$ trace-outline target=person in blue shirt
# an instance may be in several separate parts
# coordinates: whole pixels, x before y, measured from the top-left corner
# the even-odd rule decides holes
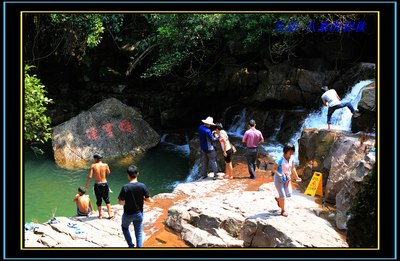
[[[290,180],[292,175],[294,175],[296,179],[296,182],[301,182],[302,180],[298,175],[295,166],[294,159],[294,155],[295,149],[294,145],[288,143],[283,146],[283,156],[276,161],[272,168],[272,172],[274,175],[274,184],[280,197],[274,197],[278,205],[281,209],[281,215],[287,217],[288,215],[285,209],[285,197],[291,197],[292,191]]]
[[[212,117],[208,117],[204,120],[201,120],[204,124],[199,127],[198,132],[198,136],[199,136],[202,159],[201,164],[201,177],[207,178],[208,166],[210,165],[212,172],[214,172],[214,177],[216,177],[218,171],[217,158],[217,154],[213,143],[215,140],[210,129],[214,125]]]

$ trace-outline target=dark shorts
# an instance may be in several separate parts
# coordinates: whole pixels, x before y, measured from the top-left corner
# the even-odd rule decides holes
[[[225,157],[224,155],[224,159],[226,163],[231,163],[232,159],[233,150],[231,149],[230,149],[226,151],[227,156]]]
[[[97,206],[101,206],[102,202],[102,198],[106,204],[108,204],[110,203],[109,194],[109,187],[107,183],[95,183],[94,186],[94,190],[96,198],[96,204]]]
[[[81,212],[77,206],[77,215],[81,216],[85,216],[89,215],[89,214],[91,210],[89,206],[88,209],[86,213]]]

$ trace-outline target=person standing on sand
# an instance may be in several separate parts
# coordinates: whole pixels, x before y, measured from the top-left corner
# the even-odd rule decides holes
[[[102,155],[96,154],[93,156],[95,163],[91,165],[90,173],[88,177],[86,182],[85,189],[86,190],[91,179],[93,175],[95,179],[94,190],[96,198],[96,204],[98,209],[99,215],[99,219],[102,219],[102,210],[101,208],[103,199],[106,204],[108,215],[108,219],[112,219],[114,217],[111,213],[111,209],[109,195],[110,190],[107,182],[106,175],[109,175],[111,173],[108,164],[102,162]]]
[[[297,182],[301,182],[302,180],[298,175],[295,166],[294,159],[294,155],[295,149],[294,145],[288,143],[283,146],[283,156],[279,159],[275,163],[272,168],[272,172],[274,175],[274,184],[280,197],[274,197],[278,205],[281,209],[281,215],[287,217],[288,215],[285,209],[285,197],[291,197],[292,191],[291,183],[290,182],[292,173],[295,177]]]
[[[212,132],[215,139],[219,139],[224,158],[225,163],[226,165],[224,178],[229,179],[233,179],[232,172],[233,172],[232,161],[232,157],[233,151],[228,135],[224,129],[222,123],[215,123],[215,127],[216,127],[215,131]]]
[[[255,173],[256,167],[256,163],[258,155],[258,146],[260,142],[264,142],[264,140],[263,136],[261,132],[255,128],[256,124],[255,120],[251,119],[248,124],[249,128],[245,133],[242,139],[242,142],[246,144],[246,156],[248,167],[248,168],[250,175],[249,179],[256,179]]]
[[[207,178],[208,167],[210,164],[211,169],[214,173],[215,178],[218,172],[217,158],[217,154],[213,143],[215,140],[210,129],[214,125],[212,117],[208,117],[204,120],[202,120],[203,124],[199,127],[198,132],[199,139],[200,143],[202,162],[201,160],[201,178]]]

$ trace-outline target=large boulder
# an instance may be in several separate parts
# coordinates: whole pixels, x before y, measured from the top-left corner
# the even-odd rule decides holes
[[[348,219],[348,212],[364,180],[364,177],[371,171],[375,164],[375,139],[374,135],[356,134],[344,131],[332,131],[313,129],[305,129],[302,133],[299,143],[299,157],[300,165],[303,169],[302,178],[304,183],[308,184],[314,172],[322,172],[323,178],[324,198],[326,202],[336,204],[337,209],[336,224],[339,229],[347,229],[346,223]]]
[[[375,82],[373,82],[367,86],[366,86],[362,93],[362,96],[358,104],[358,109],[360,113],[354,114],[352,120],[352,124],[351,126],[352,132],[357,132],[361,131],[368,132],[373,132],[376,128],[376,91]]]
[[[114,98],[110,98],[98,103],[88,110],[83,112],[69,120],[53,128],[52,139],[52,145],[56,164],[63,168],[78,168],[87,166],[88,160],[92,159],[94,153],[100,153],[106,158],[130,155],[135,155],[157,145],[160,139],[159,135],[147,122],[143,120],[141,114],[133,108],[126,105]]]
[[[274,197],[276,189],[273,182],[263,184],[258,191],[244,191],[246,180],[237,180],[233,183],[227,180],[214,180],[207,178],[195,182],[179,184],[172,192],[181,195],[187,195],[186,199],[176,202],[168,211],[168,215],[165,224],[174,231],[180,234],[182,239],[190,246],[197,247],[231,247],[235,248],[242,247],[347,247],[347,244],[329,222],[316,214],[320,209],[312,197],[305,195],[297,190],[293,190],[293,196],[287,200],[286,209],[290,214],[289,218],[282,218]],[[221,188],[230,185],[232,192],[227,192]]]

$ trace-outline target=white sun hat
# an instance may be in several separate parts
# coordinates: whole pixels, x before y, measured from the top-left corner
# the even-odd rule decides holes
[[[203,123],[211,125],[215,125],[213,122],[213,118],[212,117],[208,117],[204,120],[202,120]]]

